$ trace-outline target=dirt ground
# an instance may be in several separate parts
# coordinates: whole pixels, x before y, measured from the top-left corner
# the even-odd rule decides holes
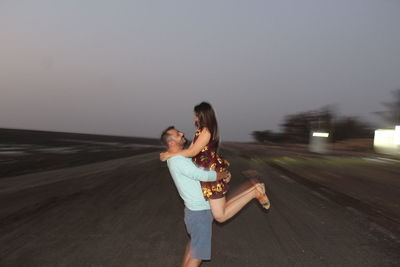
[[[183,204],[172,181],[165,163],[158,162],[158,151],[121,158],[42,171],[37,170],[27,174],[0,178],[0,266],[179,266],[188,239],[183,222]],[[397,266],[400,261],[400,242],[394,231],[370,216],[378,211],[370,211],[364,207],[379,207],[386,215],[381,217],[385,220],[398,214],[398,209],[386,204],[396,201],[398,166],[356,158],[341,159],[318,157],[298,149],[265,147],[243,144],[224,146],[223,154],[231,163],[232,180],[231,192],[247,180],[243,170],[255,170],[266,185],[271,202],[270,212],[263,211],[257,202],[253,201],[229,222],[222,224],[215,223],[213,229],[212,260],[202,266]]]

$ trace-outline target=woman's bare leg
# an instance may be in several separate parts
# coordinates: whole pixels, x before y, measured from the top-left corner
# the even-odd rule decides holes
[[[225,197],[217,199],[210,199],[209,201],[212,213],[215,220],[219,222],[224,222],[231,218],[236,214],[247,204],[254,198],[255,198],[260,194],[256,189],[256,184],[246,190],[239,193],[235,196],[227,201]]]
[[[247,181],[238,187],[234,192],[230,192],[229,197],[227,197],[227,202],[235,201],[235,200],[240,198],[244,195],[249,193],[251,191],[256,189],[255,186],[258,183],[254,182],[254,183],[251,181]]]

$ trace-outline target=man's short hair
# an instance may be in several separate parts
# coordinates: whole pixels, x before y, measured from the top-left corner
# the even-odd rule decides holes
[[[161,135],[160,139],[162,144],[163,144],[168,147],[168,143],[170,139],[171,135],[167,132],[170,130],[175,129],[175,127],[174,126],[170,126],[164,130]]]

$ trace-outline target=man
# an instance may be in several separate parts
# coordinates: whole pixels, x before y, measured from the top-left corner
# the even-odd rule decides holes
[[[181,266],[185,267],[200,266],[202,260],[211,260],[211,242],[213,218],[208,201],[204,199],[199,181],[214,181],[224,179],[230,179],[230,172],[217,173],[214,171],[206,171],[196,167],[190,158],[177,155],[167,160],[168,168],[176,186],[179,194],[183,200],[185,205],[184,216],[186,228],[190,236],[190,240],[186,247],[186,249]],[[175,153],[181,151],[186,141],[183,133],[170,126],[161,134],[161,140],[167,147],[168,152]]]

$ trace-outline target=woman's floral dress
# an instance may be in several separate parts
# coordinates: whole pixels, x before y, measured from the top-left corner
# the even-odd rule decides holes
[[[196,156],[192,158],[192,161],[199,167],[206,170],[213,170],[217,172],[221,172],[226,171],[229,166],[229,162],[221,157],[216,153],[217,147],[217,141],[211,140]],[[228,190],[228,185],[222,179],[221,181],[209,182],[200,182],[201,184],[203,194],[206,200],[211,199],[216,199],[224,197]],[[202,129],[198,129],[195,134],[193,141],[194,144],[199,136]]]

